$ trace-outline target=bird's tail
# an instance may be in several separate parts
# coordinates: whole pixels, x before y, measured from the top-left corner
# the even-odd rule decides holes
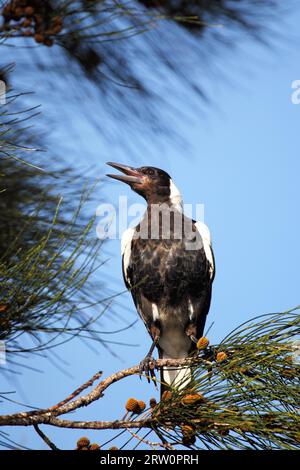
[[[192,378],[192,371],[190,367],[170,367],[164,366],[161,370],[160,376],[161,378],[161,398],[165,391],[171,390],[169,388],[176,388],[180,390],[186,387],[191,382]],[[163,359],[167,359],[169,358],[166,354],[162,353],[161,358]]]

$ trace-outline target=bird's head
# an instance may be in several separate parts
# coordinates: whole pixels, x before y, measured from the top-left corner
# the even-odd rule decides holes
[[[146,199],[148,203],[155,204],[164,203],[168,203],[177,205],[181,204],[181,197],[179,192],[168,173],[158,168],[147,166],[136,168],[112,162],[108,162],[107,164],[120,171],[124,174],[121,175],[113,174],[106,175],[112,178],[126,183],[137,193]]]

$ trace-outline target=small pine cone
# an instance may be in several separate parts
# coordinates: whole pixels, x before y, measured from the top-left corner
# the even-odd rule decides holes
[[[25,15],[28,17],[32,17],[34,13],[34,8],[31,6],[27,6],[25,9]]]
[[[140,413],[144,411],[146,407],[146,405],[144,401],[140,400],[139,399],[138,404],[140,411]]]
[[[164,391],[161,398],[162,401],[169,400],[171,399],[172,395],[173,394],[169,391]]]
[[[62,30],[62,25],[60,24],[56,24],[58,25],[53,25],[52,29],[50,30],[52,30],[52,34],[59,34]]]
[[[19,7],[18,7],[13,10],[13,18],[16,20],[20,19],[23,16],[25,16],[25,12],[23,8]]]
[[[34,38],[37,43],[43,43],[45,39],[43,35],[41,34],[36,34],[35,33]]]
[[[181,430],[183,434],[187,434],[194,433],[195,431],[195,430],[194,426],[190,425],[183,425],[181,428]]]
[[[188,436],[183,436],[182,440],[182,444],[186,446],[192,445],[194,444],[196,440],[196,436],[195,435],[192,435]]]
[[[139,410],[139,406],[138,401],[134,398],[129,398],[126,403],[125,407],[127,411],[131,412],[135,412]]]
[[[94,443],[90,445],[89,450],[93,451],[98,450],[102,449],[101,448],[97,443]]]
[[[77,442],[77,448],[81,448],[88,447],[90,445],[90,441],[87,437],[84,437],[80,438]]]
[[[209,339],[204,336],[200,338],[197,343],[197,349],[199,350],[203,350],[207,348],[209,344]]]
[[[52,47],[54,43],[54,42],[51,38],[47,37],[46,37],[43,42],[45,46],[46,45],[48,47]]]
[[[195,443],[196,438],[195,434],[195,430],[193,426],[189,425],[184,425],[181,427],[182,435],[183,435],[182,442],[185,445],[190,445]]]
[[[192,394],[188,394],[183,397],[181,401],[182,404],[185,405],[190,405],[202,402],[206,401],[205,400],[202,394],[196,393]]]
[[[225,352],[218,352],[216,356],[216,361],[218,362],[222,362],[227,359],[228,356],[227,355]]]
[[[155,398],[151,398],[149,402],[149,404],[151,408],[155,408],[157,404],[157,402]]]
[[[110,447],[108,450],[113,451],[119,450],[119,448],[115,446]]]

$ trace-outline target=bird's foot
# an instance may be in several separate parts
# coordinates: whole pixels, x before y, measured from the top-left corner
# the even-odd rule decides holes
[[[190,337],[191,341],[195,343],[196,345],[198,343],[198,339],[193,335],[188,336]]]
[[[155,373],[156,361],[152,356],[148,355],[140,362],[139,367],[139,374],[140,378],[143,373],[145,373],[148,381],[149,384],[151,379],[152,379],[156,386],[156,378]]]
[[[190,339],[193,343],[197,344],[198,340],[196,336],[196,326],[192,323],[188,325],[185,331],[186,334]]]

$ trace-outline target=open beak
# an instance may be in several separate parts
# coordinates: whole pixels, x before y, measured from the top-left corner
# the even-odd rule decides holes
[[[124,173],[124,175],[107,174],[106,176],[123,182],[128,184],[135,183],[140,184],[144,181],[145,176],[136,169],[132,167],[112,162],[107,162],[107,166],[108,165]]]

